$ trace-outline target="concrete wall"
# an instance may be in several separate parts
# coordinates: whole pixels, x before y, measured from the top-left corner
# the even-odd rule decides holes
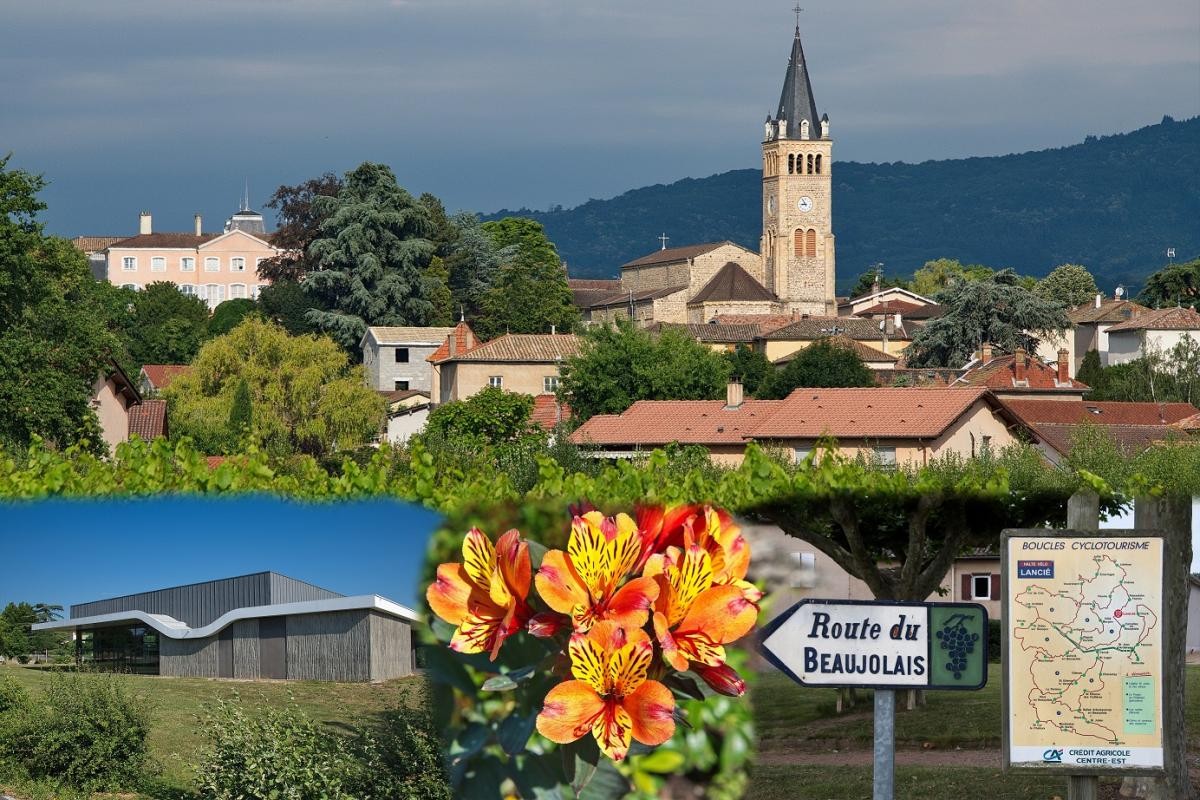
[[[160,675],[179,677],[216,677],[219,673],[219,648],[218,635],[200,639],[188,639],[178,640],[160,635]]]
[[[410,625],[402,620],[372,611],[369,618],[370,634],[370,678],[375,681],[388,680],[412,675],[414,670],[414,661],[412,647],[412,631]]]
[[[127,401],[116,392],[116,383],[111,379],[101,377],[94,383],[92,391],[92,407],[97,416],[104,441],[108,447],[110,453],[114,452],[117,445],[128,440],[128,412]]]
[[[762,351],[769,361],[774,362],[784,357],[797,352],[813,343],[816,339],[796,339],[794,340],[763,340]],[[903,352],[912,342],[908,339],[899,339],[892,336],[885,341],[882,337],[878,339],[870,339],[858,340],[863,344],[867,346],[895,356],[901,356]]]
[[[260,656],[259,621],[254,619],[236,621],[231,627],[233,654],[233,677],[239,679],[258,679],[260,675]]]
[[[287,679],[296,680],[370,681],[370,627],[369,612],[365,610],[353,610],[288,616],[286,645]]]
[[[399,444],[405,442],[413,435],[423,430],[429,415],[429,408],[427,404],[425,407],[412,412],[389,416],[387,424],[387,442],[394,444]]]
[[[368,384],[371,388],[382,391],[393,391],[397,380],[408,380],[408,388],[413,390],[430,391],[432,387],[432,366],[426,359],[440,346],[441,342],[425,344],[391,344],[381,345],[368,335],[366,345],[363,349],[363,362]],[[397,362],[395,357],[397,348],[408,349],[408,362]]]
[[[440,368],[437,402],[442,403],[465,399],[488,387],[490,376],[501,376],[503,389],[510,392],[536,395],[544,393],[544,377],[559,375],[559,365],[552,362],[485,362],[459,361],[443,363]]]
[[[1078,365],[1075,357],[1076,337],[1074,330],[1068,329],[1064,334],[1054,334],[1040,341],[1035,354],[1042,361],[1055,366],[1058,360],[1058,349],[1063,348],[1068,349],[1068,374],[1071,379],[1075,377]]]

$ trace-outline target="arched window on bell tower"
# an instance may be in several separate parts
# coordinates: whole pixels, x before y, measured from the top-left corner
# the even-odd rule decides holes
[[[794,162],[795,156],[792,154],[788,154],[788,174],[793,174],[794,170]]]
[[[815,229],[809,229],[806,234],[805,241],[805,257],[816,257],[816,233]]]
[[[794,255],[797,257],[804,257],[804,239],[805,231],[802,229],[796,229],[794,235]]]
[[[816,174],[822,174],[822,155],[818,154],[815,159],[815,168]]]
[[[812,154],[808,154],[807,159],[807,174],[813,174],[814,162],[814,157]]]

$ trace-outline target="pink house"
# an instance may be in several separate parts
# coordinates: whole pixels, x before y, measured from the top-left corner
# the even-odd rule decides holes
[[[190,233],[157,233],[153,231],[151,213],[143,212],[140,219],[139,235],[111,243],[105,251],[108,280],[114,284],[139,290],[152,282],[167,281],[176,284],[183,293],[200,297],[213,308],[224,300],[240,298],[255,299],[266,282],[258,277],[257,268],[260,261],[280,254],[270,241],[272,234],[265,233],[261,215],[243,208],[228,221],[222,233],[203,233],[201,216],[196,214],[194,231]]]

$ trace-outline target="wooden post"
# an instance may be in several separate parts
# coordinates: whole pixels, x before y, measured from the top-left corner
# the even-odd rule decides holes
[[[1185,800],[1197,798],[1188,779],[1186,743],[1185,702],[1186,641],[1188,590],[1188,575],[1192,558],[1191,529],[1191,498],[1186,496],[1137,498],[1135,505],[1135,528],[1161,529],[1164,533],[1163,613],[1164,681],[1163,710],[1165,785],[1160,797]]]
[[[1084,490],[1076,493],[1069,498],[1068,505],[1067,526],[1069,530],[1094,531],[1099,530],[1099,496],[1094,492]],[[1068,800],[1097,800],[1098,792],[1098,776],[1094,774],[1073,774],[1068,777]]]

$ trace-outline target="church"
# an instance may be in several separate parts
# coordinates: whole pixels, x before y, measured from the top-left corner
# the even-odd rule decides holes
[[[622,265],[620,280],[571,280],[571,286],[586,320],[599,322],[629,317],[642,326],[658,323],[706,323],[720,316],[793,314],[836,317],[834,236],[832,230],[832,144],[828,114],[819,117],[797,24],[777,110],[766,118],[762,148],[762,233],[759,253],[728,241],[667,248],[663,248]]]

